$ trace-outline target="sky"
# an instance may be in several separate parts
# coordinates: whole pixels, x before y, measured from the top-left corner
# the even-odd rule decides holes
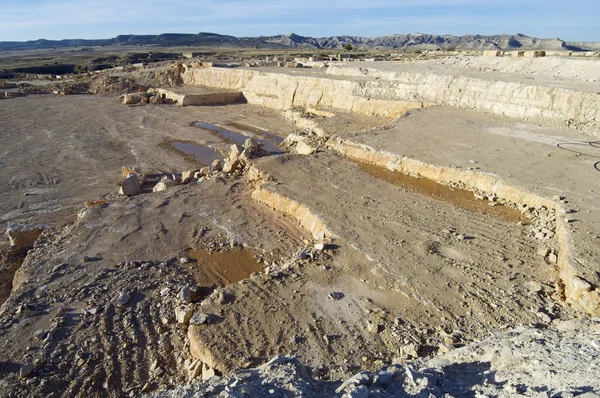
[[[519,33],[542,38],[559,38],[569,41],[587,41],[600,42],[600,0],[394,0],[351,0],[339,1],[293,0],[15,0],[0,0],[0,41],[21,41],[41,39],[91,39],[110,38],[122,34],[190,33],[207,32],[239,36],[265,36],[289,33],[317,37],[338,35],[371,36],[416,32],[436,34],[514,34]]]

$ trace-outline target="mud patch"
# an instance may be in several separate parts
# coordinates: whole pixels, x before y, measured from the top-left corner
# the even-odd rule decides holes
[[[363,170],[376,177],[389,183],[399,186],[408,191],[418,193],[424,195],[443,201],[451,203],[455,205],[478,213],[491,215],[506,221],[513,222],[528,222],[527,218],[518,210],[495,202],[490,202],[486,200],[477,199],[471,191],[459,189],[453,189],[444,185],[428,179],[415,177],[399,172],[392,171],[384,169],[378,166],[362,162],[355,160],[351,160],[360,166]]]
[[[172,148],[189,156],[193,157],[194,161],[200,164],[205,165],[211,165],[214,160],[223,160],[223,156],[218,152],[208,147],[196,145],[190,143],[175,141],[169,143]]]
[[[198,284],[202,286],[212,285],[219,286],[226,286],[240,281],[249,277],[254,273],[261,272],[263,268],[261,264],[257,262],[252,251],[248,249],[243,248],[224,252],[213,252],[206,250],[189,250],[188,255],[191,259],[195,260],[188,269]]]
[[[14,276],[16,272],[21,266],[27,255],[28,250],[20,247],[15,248],[8,248],[0,251],[0,305],[6,301],[10,294],[12,289]]]
[[[285,152],[277,146],[277,143],[282,141],[276,141],[274,137],[281,138],[273,134],[265,132],[260,132],[254,133],[251,131],[246,131],[250,134],[247,135],[227,130],[215,125],[199,121],[192,124],[195,126],[207,130],[226,141],[232,143],[243,146],[248,138],[254,138],[258,143],[262,145],[262,149],[271,155],[281,154]],[[251,127],[250,129],[255,129]]]

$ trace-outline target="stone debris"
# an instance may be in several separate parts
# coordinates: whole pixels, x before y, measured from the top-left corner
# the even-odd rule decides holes
[[[195,169],[194,170],[190,170],[186,171],[183,172],[181,178],[183,184],[188,184],[188,183],[193,181],[196,178],[200,178],[195,176],[197,172],[198,174],[199,170]]]
[[[369,333],[376,334],[380,332],[380,325],[376,323],[369,321],[367,322],[367,326],[366,328]]]
[[[147,92],[143,92],[133,93],[124,94],[118,97],[118,102],[125,105],[134,105],[157,104],[167,104],[172,102],[171,100],[165,97],[153,89],[149,89]]]
[[[151,397],[160,398],[187,396],[260,396],[387,397],[403,397],[412,396],[435,397],[441,396],[454,397],[470,396],[507,397],[519,396],[532,397],[600,397],[600,381],[597,376],[597,371],[600,367],[600,319],[576,319],[568,321],[561,321],[544,329],[524,327],[497,333],[482,341],[465,346],[431,358],[422,358],[390,366],[385,365],[377,372],[361,371],[338,384],[320,381],[310,377],[297,358],[276,357],[258,368],[237,369],[222,377],[213,377],[208,380],[182,385],[173,390],[156,392]]]
[[[175,310],[175,314],[177,322],[181,324],[187,325],[192,317],[194,313],[193,309],[187,306],[178,306]]]
[[[124,306],[125,305],[130,301],[131,297],[130,293],[126,291],[119,296],[117,302],[120,306]]]
[[[229,160],[238,160],[241,154],[245,149],[242,147],[236,144],[232,144],[230,150]]]
[[[190,324],[192,325],[196,325],[209,324],[212,322],[212,316],[208,314],[200,313],[195,313],[190,320]]]
[[[216,373],[214,369],[209,367],[207,364],[203,363],[202,366],[202,380],[208,380],[211,378],[216,376]]]
[[[194,299],[192,290],[190,286],[184,286],[179,292],[178,296],[181,301],[185,303],[192,303]]]
[[[225,173],[231,173],[237,170],[241,165],[240,161],[237,159],[233,159],[235,160],[230,160],[226,162],[223,166],[222,171]]]
[[[341,384],[335,391],[338,394],[343,392],[347,389],[352,386],[354,387],[359,386],[371,386],[373,382],[373,376],[371,372],[364,371],[356,374]]]
[[[166,176],[163,176],[159,182],[154,186],[153,191],[154,192],[159,192],[164,191],[171,187],[178,185],[178,182]]]
[[[418,352],[420,348],[418,344],[410,344],[403,346],[401,349],[401,355],[406,358],[418,358],[419,356]]]
[[[223,169],[223,165],[220,159],[215,159],[211,165],[210,168],[211,171],[220,171]]]
[[[30,363],[27,363],[20,368],[19,373],[19,378],[24,379],[26,379],[33,373],[34,369],[34,365]]]
[[[317,243],[315,244],[314,245],[314,249],[318,251],[324,250],[326,246],[325,243]]]

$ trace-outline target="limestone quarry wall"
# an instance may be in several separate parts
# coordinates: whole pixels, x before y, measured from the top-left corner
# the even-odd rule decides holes
[[[480,110],[518,118],[543,118],[561,124],[569,123],[584,127],[600,125],[600,95],[592,92],[583,92],[561,88],[493,80],[487,80],[457,75],[445,75],[430,73],[398,72],[330,65],[325,74],[353,77],[366,77],[370,79],[333,79],[326,76],[295,76],[290,74],[231,68],[186,67],[182,76],[185,85],[201,85],[242,91],[249,103],[280,110],[296,107],[332,107],[364,115],[394,118],[412,109],[430,105],[442,105]],[[591,130],[592,135],[600,135],[599,131]]]
[[[398,99],[420,101],[433,104],[475,109],[518,118],[541,117],[563,124],[568,121],[581,125],[597,125],[600,121],[600,97],[598,93],[584,92],[554,87],[531,85],[493,80],[486,80],[456,75],[445,75],[430,73],[398,72],[384,71],[368,68],[356,68],[341,66],[330,66],[327,70],[327,74],[339,76],[367,76],[378,80],[365,81],[355,95],[374,98]],[[600,135],[598,131],[593,135]]]
[[[351,80],[331,79],[327,77],[296,76],[280,73],[271,73],[242,69],[216,68],[195,68],[187,67],[181,75],[185,85],[200,85],[238,90],[242,91],[248,103],[280,110],[285,110],[295,107],[329,107],[341,109],[364,115],[395,118],[412,109],[424,107],[423,102],[396,98],[388,98],[384,95],[380,95],[376,98],[364,94],[360,87],[360,82]]]

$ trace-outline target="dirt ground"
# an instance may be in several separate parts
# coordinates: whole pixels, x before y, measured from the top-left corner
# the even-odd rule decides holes
[[[518,325],[540,326],[575,316],[573,309],[556,299],[558,276],[557,266],[538,254],[542,244],[532,231],[538,221],[517,209],[519,203],[502,205],[442,186],[388,175],[385,171],[347,159],[323,146],[309,157],[283,151],[252,160],[255,169],[271,176],[262,189],[291,199],[311,210],[334,236],[322,250],[297,220],[251,198],[259,183],[242,173],[213,172],[210,177],[155,193],[150,188],[159,178],[210,165],[170,145],[177,142],[211,149],[226,158],[237,133],[276,143],[297,130],[281,112],[246,104],[200,107],[162,105],[124,106],[112,96],[87,95],[67,96],[35,95],[0,102],[2,148],[0,160],[0,231],[15,223],[47,228],[26,258],[8,249],[8,238],[1,248],[2,294],[13,291],[0,308],[0,390],[3,396],[134,396],[182,384],[197,370],[198,357],[218,374],[261,364],[278,354],[299,357],[315,379],[337,381],[358,372],[450,350]],[[501,176],[514,184],[548,197],[565,195],[578,214],[571,231],[578,244],[578,259],[587,272],[595,272],[597,253],[595,145],[580,148],[587,138],[567,129],[544,129],[512,119],[472,111],[435,107],[410,112],[397,120],[371,118],[340,112],[333,118],[313,118],[327,133],[373,147],[439,165],[478,169]],[[118,194],[122,168],[137,165],[151,182],[139,195],[128,197]],[[183,306],[196,314],[190,327],[177,320],[176,309]],[[234,132],[224,138],[219,128]],[[185,291],[200,289],[188,298]]]

